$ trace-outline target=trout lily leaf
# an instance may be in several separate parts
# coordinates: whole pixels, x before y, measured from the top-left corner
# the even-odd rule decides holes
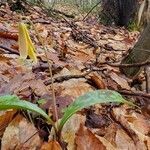
[[[33,44],[29,35],[29,33],[25,24],[23,23],[19,23],[19,34],[18,38],[19,46],[19,51],[21,60],[25,60],[27,57],[27,56],[31,57],[29,58],[32,59],[34,63],[37,63],[37,57],[35,52],[35,48]]]

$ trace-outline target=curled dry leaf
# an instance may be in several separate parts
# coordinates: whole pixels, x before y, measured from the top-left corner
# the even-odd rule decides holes
[[[77,150],[106,150],[106,148],[100,140],[87,128],[85,126],[81,125],[76,135],[76,137],[75,141],[77,146]]]
[[[25,149],[32,150],[39,149],[41,145],[41,141],[37,130],[34,126],[34,125],[29,122],[24,118],[21,115],[17,115],[13,121],[9,124],[5,131],[1,141],[1,150],[15,149],[17,150],[21,149]]]
[[[62,149],[58,142],[56,141],[49,141],[48,143],[44,143],[41,148],[40,150],[62,150]]]
[[[106,89],[106,86],[101,76],[94,73],[91,75],[91,79],[94,84],[99,88],[97,89]]]

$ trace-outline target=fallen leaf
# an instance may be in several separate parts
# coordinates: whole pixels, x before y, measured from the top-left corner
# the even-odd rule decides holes
[[[115,139],[115,143],[117,147],[117,149],[122,150],[126,149],[131,150],[136,150],[137,149],[135,145],[133,140],[121,129],[118,129],[116,133]]]
[[[9,124],[5,131],[3,136],[1,140],[1,150],[15,149],[17,150],[21,149],[25,149],[32,150],[39,149],[41,145],[41,141],[37,130],[34,126],[34,125],[29,122],[24,118],[20,115],[17,115],[13,121]]]
[[[61,96],[70,95],[68,96],[73,96],[75,98],[79,97],[81,95],[85,94],[87,92],[92,91],[92,88],[88,83],[87,84],[85,79],[71,79],[68,81],[64,81],[63,83],[59,84],[57,84],[57,87],[59,87],[59,89],[63,89],[61,93]]]
[[[20,95],[24,97],[28,97],[32,92],[36,93],[39,96],[41,96],[49,93],[47,87],[46,87],[41,79],[36,79],[35,75],[31,72],[27,72],[29,73],[21,74],[14,76],[14,78],[10,80],[11,81],[0,89],[0,93],[7,94],[13,93],[17,95]]]
[[[91,80],[98,88],[99,89],[106,89],[106,86],[101,76],[94,73],[91,75]]]
[[[117,121],[119,121],[126,129],[131,134],[132,138],[133,139],[136,146],[136,149],[145,150],[150,147],[150,137],[148,135],[150,131],[150,123],[149,119],[140,114],[135,112],[129,111],[123,107],[119,108],[114,108],[113,110],[113,114]]]
[[[48,142],[43,144],[40,150],[62,150],[62,149],[58,142],[56,141],[50,141]]]
[[[64,141],[68,144],[67,147],[68,150],[74,150],[76,149],[75,140],[75,136],[80,127],[80,125],[85,123],[85,118],[86,120],[85,116],[83,116],[79,114],[76,114],[72,116],[64,126],[62,130],[62,136]]]
[[[5,130],[5,129],[12,120],[14,115],[16,112],[17,111],[12,110],[9,110],[5,111],[0,111],[0,138],[2,135]]]
[[[132,150],[136,150],[136,146],[135,146],[134,142],[131,137],[129,137],[127,133],[125,133],[127,132],[123,130],[116,124],[115,123],[111,124],[106,130],[106,133],[104,137],[107,141],[109,141],[114,148],[119,150],[126,149]]]
[[[128,83],[127,80],[126,80],[115,73],[113,71],[111,74],[110,72],[110,76],[118,85],[119,83],[119,86],[123,89],[125,89],[130,90],[131,88]]]
[[[106,148],[106,150],[116,150],[116,147],[112,145],[109,141],[104,138],[105,137],[96,136],[103,144]]]
[[[76,137],[75,141],[77,146],[77,150],[106,150],[106,148],[100,140],[87,128],[82,125],[81,125],[76,135]]]

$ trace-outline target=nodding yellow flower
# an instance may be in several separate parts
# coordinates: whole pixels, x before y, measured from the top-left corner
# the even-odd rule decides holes
[[[23,61],[24,60],[28,57],[27,56],[31,57],[29,58],[32,59],[34,63],[37,63],[37,57],[35,52],[35,48],[33,44],[29,35],[29,33],[25,24],[23,23],[19,23],[19,34],[18,38],[19,48],[20,57]]]

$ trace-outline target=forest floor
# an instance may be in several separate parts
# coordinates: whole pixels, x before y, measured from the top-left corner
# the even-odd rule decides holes
[[[62,117],[62,110],[74,101],[78,97],[90,91],[96,90],[107,89],[113,90],[119,92],[126,99],[134,103],[140,107],[136,108],[125,104],[119,105],[114,103],[110,104],[96,105],[85,109],[74,115],[67,123],[64,127],[62,133],[63,141],[67,143],[67,149],[71,150],[75,149],[82,150],[100,150],[104,149],[111,150],[145,150],[150,149],[150,114],[149,103],[150,95],[145,93],[145,78],[143,72],[138,76],[136,80],[130,79],[120,72],[119,68],[122,67],[120,63],[122,59],[134,45],[138,39],[139,31],[130,32],[123,28],[111,27],[107,27],[101,24],[96,23],[94,16],[83,21],[80,16],[74,19],[69,19],[61,16],[57,17],[49,17],[42,8],[37,6],[29,7],[25,13],[19,13],[10,10],[9,4],[0,6],[0,95],[10,94],[14,94],[24,99],[33,103],[37,103],[39,99],[45,99],[47,103],[41,104],[40,107],[52,116],[52,92],[51,79],[49,75],[48,65],[43,48],[37,38],[37,34],[30,24],[30,34],[37,51],[38,61],[36,65],[31,64],[29,58],[24,65],[19,62],[18,39],[18,24],[20,21],[20,15],[24,16],[32,21],[42,39],[44,44],[47,49],[47,55],[49,60],[52,64],[53,80],[59,119]],[[50,145],[46,141],[51,141],[52,137],[50,133],[50,129],[44,120],[38,117],[34,114],[32,115],[23,111],[16,113],[16,110],[0,111],[0,124],[1,150],[16,149],[41,149],[50,149]]]

